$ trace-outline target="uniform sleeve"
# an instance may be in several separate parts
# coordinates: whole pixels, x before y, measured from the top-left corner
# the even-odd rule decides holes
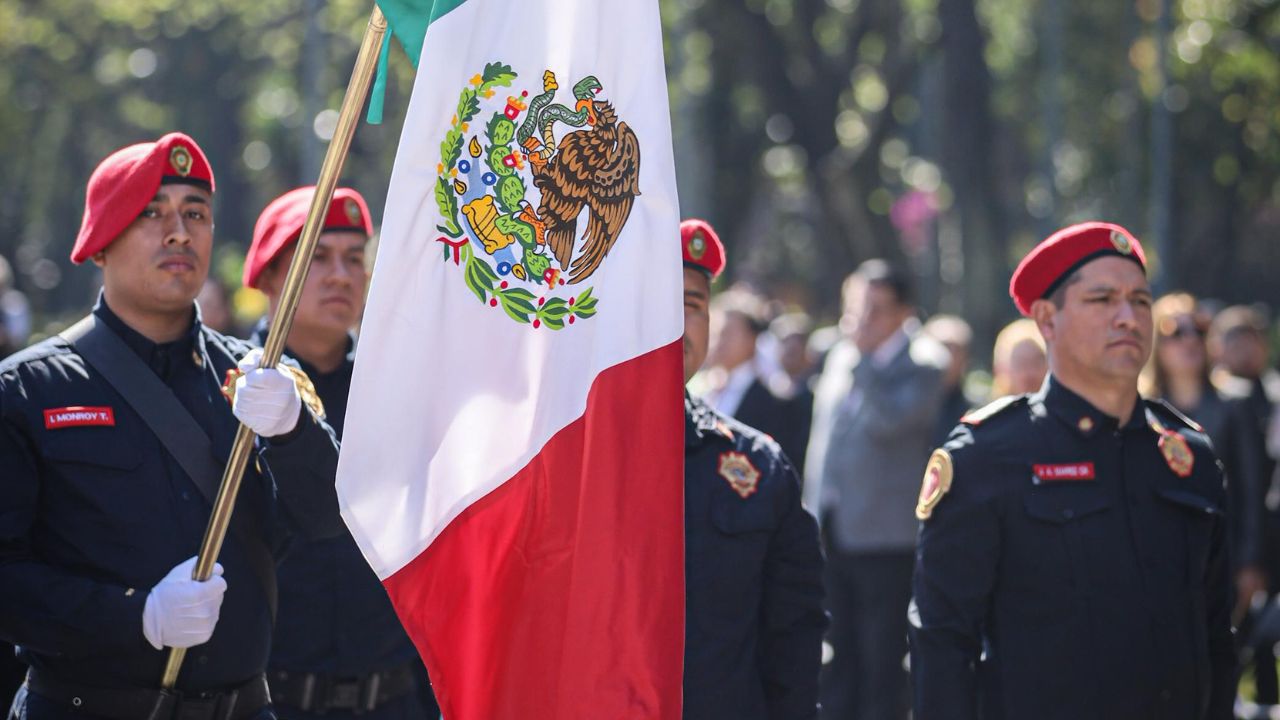
[[[1209,711],[1208,720],[1230,720],[1234,717],[1233,708],[1236,691],[1236,660],[1235,645],[1231,627],[1232,593],[1226,523],[1221,515],[1215,519],[1211,540],[1209,561],[1206,570],[1204,595],[1206,599],[1208,649],[1211,666],[1211,681]],[[1215,471],[1220,488],[1224,481],[1220,462]],[[1220,507],[1225,500],[1225,496],[1219,496]]]
[[[765,561],[762,615],[761,658],[765,692],[771,720],[809,720],[817,717],[818,697],[818,680],[821,663],[822,636],[827,624],[827,617],[823,607],[824,590],[822,581],[823,561],[815,519],[801,505],[799,484],[794,470],[785,459],[780,459],[777,466],[782,475],[782,512],[780,521],[771,539]]]
[[[338,454],[338,443],[331,427],[313,415],[304,403],[301,420],[295,429],[282,437],[259,440],[259,454],[262,466],[273,482],[291,527],[305,538],[313,540],[337,536],[345,530],[338,505],[335,485]]]
[[[15,400],[20,394],[20,388],[0,378],[0,467],[4,470],[0,488],[0,639],[46,654],[74,657],[136,652],[147,645],[142,630],[142,614],[149,588],[132,589],[93,580],[76,572],[42,563],[32,550],[30,533],[37,520],[40,490],[38,466],[30,443],[20,428]]]
[[[977,667],[981,652],[981,625],[986,614],[994,583],[1000,550],[999,517],[994,501],[979,490],[984,479],[971,465],[964,449],[954,450],[955,468],[951,490],[935,505],[931,517],[922,523],[918,539],[913,584],[914,597],[909,612],[910,659],[916,720],[969,720],[977,717],[978,692]],[[954,434],[949,449],[964,441]],[[971,440],[969,429],[957,430]]]

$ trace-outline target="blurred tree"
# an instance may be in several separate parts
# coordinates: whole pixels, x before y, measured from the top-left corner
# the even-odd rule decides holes
[[[91,296],[95,273],[91,267],[73,268],[65,258],[79,224],[85,183],[96,162],[116,148],[176,129],[192,134],[209,154],[217,176],[217,253],[222,257],[242,256],[259,209],[274,196],[294,185],[313,182],[316,162],[330,133],[371,5],[367,0],[335,0],[325,3],[284,0],[226,0],[216,3],[183,4],[165,0],[0,0],[0,88],[10,100],[0,110],[0,253],[13,258],[38,310],[44,315],[81,312]],[[360,128],[344,180],[365,191],[378,209],[389,173],[411,76],[407,63],[395,52],[386,125]]]
[[[1015,260],[1049,229],[1092,216],[1118,220],[1168,250],[1154,261],[1169,284],[1227,300],[1280,302],[1280,287],[1270,279],[1280,255],[1280,1],[1264,0],[662,0],[682,207],[716,222],[731,248],[730,278],[752,282],[829,316],[835,312],[839,280],[861,260],[878,255],[909,262],[922,281],[925,306],[966,314],[985,338],[1009,313],[1004,284]],[[120,146],[178,128],[192,134],[208,149],[218,176],[218,272],[232,282],[259,208],[286,187],[313,181],[370,7],[370,0],[231,0],[196,4],[159,0],[0,0],[0,158],[0,252],[11,258],[40,318],[79,313],[92,297],[93,268],[72,268],[65,258],[82,211],[84,182],[96,161]],[[387,123],[358,130],[344,181],[363,189],[379,215],[413,75],[402,55],[394,51]],[[1172,128],[1169,227],[1164,244],[1151,237],[1151,110],[1167,110]],[[1171,8],[1168,33],[1160,32],[1160,10]]]

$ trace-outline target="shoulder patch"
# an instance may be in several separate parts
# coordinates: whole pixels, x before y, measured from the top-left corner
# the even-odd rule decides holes
[[[719,454],[718,473],[744,500],[756,492],[761,474],[746,454],[730,451]]]
[[[954,470],[952,458],[949,452],[944,449],[937,449],[933,453],[927,464],[915,513],[916,517],[920,520],[927,520],[931,515],[934,508],[950,489],[952,482]]]
[[[977,426],[989,419],[1001,413],[1026,403],[1028,395],[1008,395],[1000,398],[980,408],[968,412],[960,419],[961,423],[972,426]]]

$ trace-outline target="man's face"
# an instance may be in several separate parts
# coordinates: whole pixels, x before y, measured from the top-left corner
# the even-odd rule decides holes
[[[701,367],[707,355],[709,327],[710,280],[704,272],[690,268],[684,268],[684,314],[685,318],[683,342],[684,354],[684,377],[686,384]]]
[[[362,233],[353,231],[324,232],[320,237],[303,287],[291,332],[328,338],[336,342],[345,342],[347,334],[358,322],[363,311],[368,277],[365,266],[365,249],[369,238]],[[261,288],[275,303],[282,293],[286,276],[297,247],[295,243],[280,253],[262,275]]]
[[[1135,383],[1151,352],[1153,329],[1151,292],[1143,270],[1133,261],[1113,256],[1096,259],[1079,268],[1077,280],[1066,287],[1061,309],[1048,300],[1038,300],[1032,307],[1036,322],[1047,342],[1051,368],[1056,373],[1076,379]]]
[[[712,325],[714,339],[711,343],[708,358],[710,365],[733,369],[749,361],[754,357],[756,349],[756,337],[747,318],[739,312],[713,312]]]
[[[202,287],[209,268],[213,230],[210,192],[192,185],[167,184],[162,186],[136,219],[102,251],[91,258],[103,270],[104,286],[110,302],[146,312],[176,312],[188,309]]]
[[[910,305],[901,304],[891,288],[878,283],[857,282],[850,285],[844,299],[845,323],[850,327],[851,339],[862,354],[873,352],[900,328],[912,312]]]

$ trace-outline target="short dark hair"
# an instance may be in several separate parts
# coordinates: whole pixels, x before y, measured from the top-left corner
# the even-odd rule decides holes
[[[878,285],[889,290],[900,305],[914,305],[915,299],[913,284],[909,275],[904,269],[883,259],[876,258],[865,261],[860,265],[851,277],[855,277],[869,285]]]
[[[1067,277],[1056,282],[1056,286],[1052,293],[1046,298],[1056,306],[1059,310],[1063,308],[1066,300],[1065,296],[1068,288],[1080,280],[1080,275],[1079,268],[1071,272]]]

